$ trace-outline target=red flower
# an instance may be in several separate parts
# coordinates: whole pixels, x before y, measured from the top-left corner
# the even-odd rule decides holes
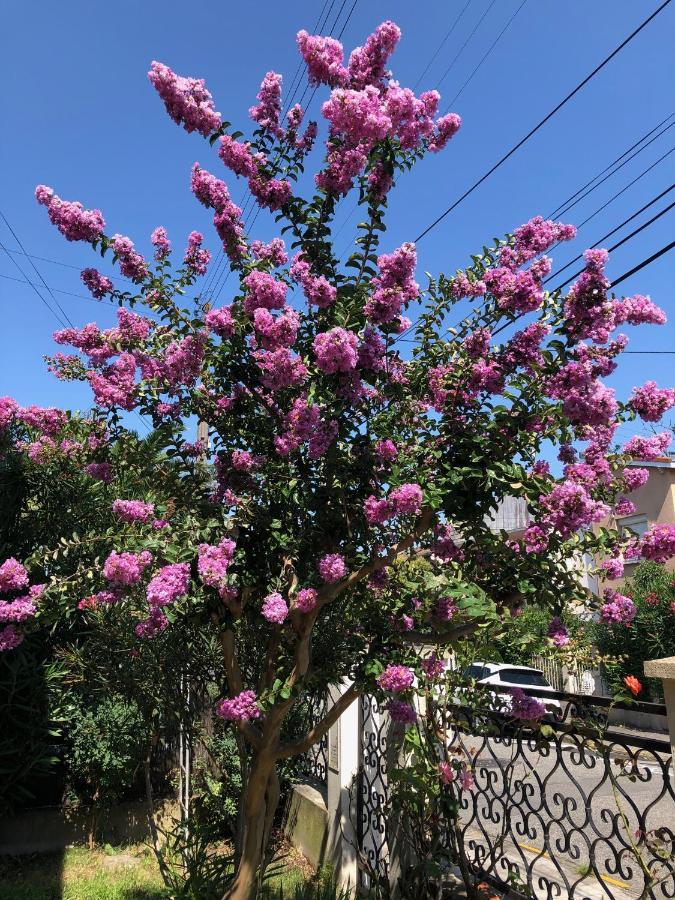
[[[635,697],[642,691],[642,686],[640,682],[634,675],[629,675],[624,677],[623,681],[625,685],[631,692]]]

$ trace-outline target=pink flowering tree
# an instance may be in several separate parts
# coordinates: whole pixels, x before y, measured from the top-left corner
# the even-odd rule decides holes
[[[279,792],[278,766],[312,747],[364,689],[382,692],[395,719],[411,721],[413,680],[438,677],[437,657],[418,658],[411,648],[422,641],[441,650],[531,600],[559,613],[567,599],[584,597],[571,561],[590,551],[619,562],[625,543],[616,532],[589,528],[613,511],[626,515],[631,493],[648,475],[628,462],[664,454],[670,441],[667,432],[614,447],[616,426],[637,417],[656,422],[675,401],[674,391],[649,382],[622,403],[600,379],[612,372],[628,339],[614,333],[621,324],[662,323],[665,315],[645,296],[613,298],[605,275],[606,251],[587,251],[585,271],[565,295],[544,290],[549,248],[574,236],[574,227],[536,217],[478,255],[467,269],[417,284],[415,245],[386,246],[384,218],[393,181],[426,154],[440,152],[461,126],[457,114],[437,117],[439,95],[431,90],[418,96],[389,78],[388,60],[401,35],[394,23],[384,22],[346,61],[339,41],[300,32],[297,43],[312,83],[328,88],[321,112],[328,125],[323,158],[312,183],[303,172],[319,130],[297,104],[282,117],[281,76],[268,72],[250,114],[256,127],[248,141],[223,122],[203,81],[179,76],[157,61],[148,75],[172,119],[216,149],[220,174],[244,180],[260,208],[273,212],[280,234],[268,243],[250,238],[225,181],[195,161],[190,182],[197,201],[212,211],[214,228],[235,278],[225,304],[212,309],[198,287],[211,259],[202,235],[193,231],[179,255],[161,226],[151,236],[155,259],[145,259],[127,236],[107,233],[104,216],[39,185],[35,197],[67,240],[85,242],[111,258],[134,289],[125,291],[91,267],[81,275],[94,297],[119,304],[117,327],[102,331],[94,324],[55,333],[56,342],[79,352],[54,356],[49,367],[61,378],[88,381],[95,408],[76,450],[91,479],[110,480],[114,446],[126,442],[125,412],[137,411],[153,421],[156,439],[179,473],[169,510],[146,487],[153,474],[126,458],[125,495],[109,499],[117,526],[79,540],[78,564],[65,582],[34,554],[28,563],[8,559],[0,568],[0,646],[10,650],[38,617],[63,616],[86,596],[102,609],[127,614],[129,641],[150,642],[185,619],[212,630],[219,640],[226,677],[217,713],[232,724],[251,757],[242,802],[242,830],[237,866],[225,897],[249,898],[262,871]],[[0,426],[20,420],[32,431],[23,448],[35,458],[63,451],[65,421],[55,412],[25,410],[6,397],[0,405]],[[308,694],[344,678],[352,684],[314,727],[299,736],[286,733],[291,712]],[[344,262],[336,256],[331,237],[337,204],[354,190],[363,214],[354,253]],[[514,540],[490,527],[501,499],[524,497],[532,521],[522,537]],[[649,559],[666,559],[675,549],[673,527],[659,527],[642,541]],[[472,311],[455,329],[446,329],[453,306],[469,299]],[[540,454],[553,446],[565,468],[556,478]],[[196,419],[208,426],[209,447],[190,440]],[[411,304],[420,311],[413,327],[404,314]],[[631,614],[610,592],[604,603]]]

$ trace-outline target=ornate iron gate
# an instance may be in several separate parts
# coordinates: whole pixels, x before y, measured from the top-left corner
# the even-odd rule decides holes
[[[384,708],[373,695],[363,694],[360,700],[359,754],[360,762],[357,783],[357,831],[359,855],[359,886],[366,888],[371,887],[374,881],[388,878],[389,868],[389,850],[387,836],[387,820],[386,809],[388,801],[387,754],[390,719]]]

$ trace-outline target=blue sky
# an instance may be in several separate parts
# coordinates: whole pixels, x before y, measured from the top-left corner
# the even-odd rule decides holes
[[[209,2],[153,4],[120,0],[112,7],[74,0],[64,4],[11,4],[5,9],[2,54],[5,128],[0,148],[4,178],[1,208],[29,253],[59,261],[64,265],[33,260],[51,288],[86,295],[77,269],[97,262],[88,246],[64,242],[32,197],[36,183],[50,184],[60,196],[102,209],[109,233],[124,232],[148,255],[150,230],[162,223],[179,250],[193,227],[205,232],[207,246],[218,247],[208,215],[189,192],[189,170],[195,160],[226,178],[216,155],[200,137],[187,134],[171,122],[145,75],[153,58],[165,62],[181,74],[204,77],[222,115],[246,131],[248,110],[267,69],[281,71],[290,86],[299,59],[294,38],[300,27],[311,31],[324,3],[259,1],[255,6]],[[399,184],[391,200],[385,252],[417,235],[557,103],[659,4],[621,0],[528,0],[452,109],[463,117],[463,129],[442,154],[430,156]],[[418,244],[419,272],[454,271],[485,243],[536,214],[550,212],[671,112],[675,71],[672,52],[675,4],[669,7],[504,166]],[[342,37],[348,52],[387,17],[399,23],[404,35],[390,65],[401,84],[414,86],[460,11],[461,18],[417,89],[439,88],[444,111],[522,0],[459,0],[455,2],[358,0]],[[24,403],[86,408],[91,397],[86,386],[60,383],[47,373],[41,356],[57,349],[50,335],[59,325],[28,285],[0,278],[3,329],[0,334],[0,391]],[[559,249],[554,261],[555,270],[670,185],[675,154],[665,159],[583,227],[576,242]],[[629,329],[632,350],[675,349],[674,251],[621,285],[625,293],[647,293],[670,314],[668,326]],[[580,223],[674,145],[674,126],[563,218]],[[649,377],[668,385],[675,381],[675,356],[626,355],[610,382],[622,397]],[[675,209],[613,254],[607,273],[614,278],[672,240]],[[112,324],[114,312],[88,300],[55,293],[75,324]],[[267,239],[275,235],[273,220],[265,212],[257,219],[254,236]],[[338,251],[347,246],[358,217],[349,218],[336,241]],[[615,241],[670,202],[672,193],[617,235]],[[353,0],[337,1],[328,22],[343,8],[334,35],[341,29]],[[0,249],[0,274],[23,277]],[[11,250],[18,246],[1,220],[0,241]],[[39,280],[25,256],[13,256],[31,280]],[[355,205],[349,197],[335,221],[338,229]],[[321,88],[309,111],[315,118],[327,91]],[[242,185],[231,185],[236,201],[243,195]],[[220,294],[221,303],[230,300],[229,283]]]

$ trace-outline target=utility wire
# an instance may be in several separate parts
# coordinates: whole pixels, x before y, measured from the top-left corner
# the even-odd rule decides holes
[[[610,286],[613,288],[637,272],[650,265],[656,260],[667,253],[675,247],[675,241],[672,242],[654,253],[648,258],[638,264],[628,271],[624,273],[612,282]]]
[[[632,32],[597,66],[558,103],[551,111],[505,154],[483,175],[414,239],[416,244],[444,219],[451,212],[457,207],[526,143],[533,136],[589,82],[594,77],[637,36],[652,20],[670,4],[671,0],[666,0]]]
[[[467,0],[467,1],[439,44],[436,50],[430,59],[422,73],[420,75],[413,87],[413,91],[415,91],[431,67],[443,47],[454,31],[460,20],[471,3],[471,0]]]
[[[675,182],[646,204],[610,231],[597,240],[589,249],[595,248],[602,243],[651,206],[670,192],[675,188]],[[577,261],[583,258],[583,252],[571,260],[565,265],[551,274],[544,283],[558,276]]]
[[[595,181],[606,173],[656,131],[673,117],[672,112],[652,129],[644,135],[623,153],[569,197],[554,210],[545,217],[551,219],[560,215],[559,211],[586,189]]]
[[[21,249],[27,257],[31,266],[38,276],[44,287],[49,293],[54,303],[70,326],[74,328],[74,324],[70,319],[67,313],[56,297],[31,258],[27,254],[26,250],[19,237],[3,212],[0,209],[0,216]],[[2,247],[14,264],[25,277],[25,274],[14,258],[10,254],[6,247]]]
[[[445,79],[461,56],[470,41],[495,4],[497,0],[492,0],[466,39],[464,43],[449,65],[446,69],[436,85],[437,89]]]
[[[496,46],[525,5],[528,0],[523,0],[508,20],[479,62],[474,68],[458,92],[446,106],[445,113],[449,112],[452,107],[463,92],[473,79],[486,60],[491,54]]]

